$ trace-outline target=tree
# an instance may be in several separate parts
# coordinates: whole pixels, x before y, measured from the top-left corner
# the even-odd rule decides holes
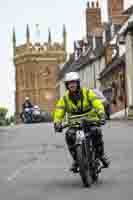
[[[10,116],[8,119],[9,123],[9,126],[11,124],[15,124],[16,121],[15,116],[16,115],[12,116],[14,115]]]
[[[8,109],[4,107],[0,107],[0,126],[2,126],[6,125],[6,116],[8,112]]]

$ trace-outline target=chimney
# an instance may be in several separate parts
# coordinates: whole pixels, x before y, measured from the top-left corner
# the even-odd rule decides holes
[[[87,31],[86,35],[90,35],[93,30],[98,27],[101,27],[102,26],[101,17],[101,8],[99,6],[98,0],[95,4],[94,1],[91,3],[88,2],[87,4],[86,13],[86,33]]]
[[[122,13],[124,10],[124,0],[108,0],[108,13],[109,17],[113,17],[113,16],[122,14]]]
[[[125,18],[122,13],[124,10],[124,0],[108,0],[108,16],[109,20],[110,18],[112,19],[112,23],[117,24],[115,23],[120,24],[126,19],[126,15]]]

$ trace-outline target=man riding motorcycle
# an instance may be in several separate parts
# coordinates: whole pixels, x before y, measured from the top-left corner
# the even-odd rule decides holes
[[[23,119],[23,115],[26,115],[26,111],[24,111],[28,108],[29,109],[28,114],[29,118],[30,116],[30,121],[32,121],[32,112],[33,106],[31,102],[29,97],[25,97],[25,100],[23,104],[22,105],[22,113],[20,115],[21,119]]]
[[[29,97],[25,97],[25,100],[22,106],[22,108],[23,112],[25,108],[33,108],[33,106],[31,102]]]
[[[103,105],[100,99],[98,99],[95,93],[91,89],[89,90],[86,88],[81,88],[80,85],[80,78],[78,73],[76,72],[70,72],[66,74],[65,79],[65,85],[67,90],[64,95],[65,96],[61,97],[57,103],[56,108],[54,112],[54,127],[56,132],[62,132],[62,122],[64,118],[66,113],[68,114],[68,119],[70,115],[71,116],[76,115],[83,114],[87,113],[88,118],[94,120],[105,120],[105,116],[104,109]],[[102,136],[101,129],[97,127],[93,127],[93,131],[96,133],[97,137],[97,147],[99,158],[100,159],[102,163],[104,168],[106,168],[109,166],[109,162],[104,153],[104,143],[102,139]],[[76,129],[69,128],[67,132],[66,133],[66,142],[68,146],[68,148],[73,159],[73,163],[71,169],[73,172],[76,168],[77,170],[78,165],[76,161],[76,154],[75,150],[71,148],[71,144],[74,138],[73,137],[73,133]]]

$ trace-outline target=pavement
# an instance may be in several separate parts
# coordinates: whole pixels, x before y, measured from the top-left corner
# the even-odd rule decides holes
[[[79,175],[73,175],[69,170],[71,163],[71,159],[64,141],[64,134],[55,134],[53,128],[52,124],[45,123],[30,125],[20,125],[8,128],[0,128],[0,200],[69,200],[79,200],[89,200],[87,199],[96,200],[102,200],[106,199],[111,200],[133,200],[133,161],[132,157],[133,147],[133,123],[130,121],[109,121],[103,129],[103,132],[105,144],[105,149],[109,156],[111,161],[111,165],[109,169],[107,169],[102,172],[98,183],[94,185],[89,189],[87,188],[83,188]]]
[[[114,119],[119,119],[120,120],[125,118],[125,109],[121,110],[121,111],[111,114],[111,117],[109,118]],[[129,112],[127,111],[126,111],[127,113]]]

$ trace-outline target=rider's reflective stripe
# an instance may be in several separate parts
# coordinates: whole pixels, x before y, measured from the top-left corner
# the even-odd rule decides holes
[[[69,111],[69,106],[66,96],[64,94],[63,98],[65,103],[65,107],[67,112]]]
[[[92,102],[96,100],[100,100],[99,99],[98,97],[93,97],[91,100]]]
[[[86,114],[92,110],[92,108],[88,108],[87,110],[80,112],[71,112],[72,115],[77,115]]]
[[[87,88],[86,92],[87,100],[89,104],[89,105],[90,108],[88,109],[92,110],[93,106],[92,107],[92,102],[89,98],[89,90]]]
[[[65,110],[65,107],[63,106],[56,106],[56,109],[60,109]]]
[[[92,105],[92,101],[90,100],[88,94],[89,96],[89,90],[86,90],[86,95],[83,91],[83,98],[85,98],[85,96],[86,96],[88,104],[88,108],[86,105],[86,109],[84,106],[82,113],[85,113],[91,111],[93,107]],[[66,111],[71,113],[72,114],[82,114],[80,112],[76,111],[76,108],[75,110],[71,110],[69,104],[68,99],[67,101],[67,97],[65,94],[63,98],[64,99]]]

